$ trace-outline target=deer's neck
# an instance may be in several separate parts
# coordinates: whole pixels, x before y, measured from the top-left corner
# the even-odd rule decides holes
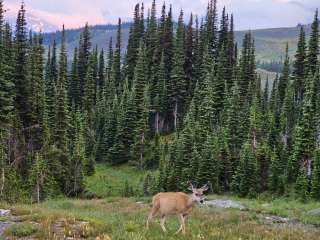
[[[189,196],[187,204],[187,208],[189,208],[194,207],[192,206],[196,203],[195,202],[192,197],[192,195],[189,195]]]

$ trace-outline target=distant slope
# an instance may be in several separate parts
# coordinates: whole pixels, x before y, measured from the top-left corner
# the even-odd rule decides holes
[[[255,40],[256,52],[257,60],[268,61],[276,60],[277,62],[284,54],[286,42],[290,43],[289,44],[289,53],[292,57],[295,53],[299,34],[300,30],[300,26],[289,28],[279,28],[265,29],[253,30],[251,31],[253,35]],[[247,31],[240,31],[236,33],[236,40],[241,48],[241,43],[244,35]],[[304,26],[307,37],[310,33],[311,29],[310,25]]]
[[[251,31],[255,40],[257,60],[268,61],[276,60],[277,62],[283,56],[286,42],[289,42],[290,55],[293,56],[295,52],[300,28],[298,27],[286,28],[262,29]],[[106,49],[108,42],[111,37],[115,40],[117,29],[117,25],[100,25],[91,27],[92,44],[93,48],[97,45],[99,49],[103,48]],[[68,51],[68,56],[71,57],[73,50],[78,44],[81,29],[66,30],[66,32]],[[126,48],[129,34],[130,23],[124,23],[122,26],[122,48],[124,52]],[[48,33],[44,34],[44,42],[47,48],[52,43],[55,38],[58,43],[60,40],[60,32],[53,33]],[[235,33],[238,46],[241,48],[243,36],[248,31],[238,31]],[[309,35],[310,31],[310,25],[306,25],[305,28],[306,34]]]

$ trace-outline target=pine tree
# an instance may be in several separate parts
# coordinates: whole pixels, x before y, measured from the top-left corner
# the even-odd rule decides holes
[[[151,10],[150,19],[149,19],[145,35],[145,39],[146,69],[147,78],[152,80],[152,69],[154,65],[154,56],[157,46],[157,36],[158,38],[157,31],[157,27],[156,4],[155,0],[153,0]]]
[[[255,77],[255,69],[253,65],[254,61],[254,46],[251,33],[249,32],[250,33],[246,33],[243,42],[242,52],[240,60],[240,64],[239,69],[240,67],[239,78],[238,82],[239,86],[241,99],[242,105],[246,99],[248,92],[249,85],[254,83]]]
[[[219,184],[219,176],[220,164],[217,160],[218,144],[218,139],[212,137],[208,135],[206,140],[204,144],[203,150],[201,152],[202,161],[199,163],[199,167],[197,175],[196,174],[196,179],[197,183],[201,185],[206,183],[209,182],[212,184],[213,192],[218,192],[220,191]]]
[[[164,38],[165,40],[163,44],[164,53],[165,63],[166,75],[166,79],[170,79],[173,64],[174,48],[174,41],[173,26],[172,11],[172,7],[170,4],[170,9],[169,9],[165,23],[164,34]]]
[[[135,136],[132,155],[136,160],[138,164],[139,169],[143,169],[143,168],[146,164],[146,154],[148,147],[149,142],[150,144],[149,135],[149,111],[150,107],[149,92],[149,88],[147,85],[144,89],[142,106],[141,104],[142,110],[141,114],[137,120],[136,125],[137,123],[135,130]]]
[[[170,80],[170,84],[168,84],[168,92],[170,99],[170,105],[173,116],[173,127],[176,131],[179,126],[178,125],[183,118],[183,114],[185,113],[185,101],[187,93],[187,86],[185,74],[184,69],[185,57],[184,53],[185,53],[184,43],[185,33],[183,19],[183,12],[181,11],[179,18],[176,37],[175,41],[174,62]]]
[[[303,98],[303,93],[304,95],[306,85],[304,81],[305,81],[306,71],[306,46],[305,33],[303,27],[301,27],[300,30],[298,45],[296,54],[295,55],[295,60],[293,64],[293,75],[294,81],[295,97],[295,101],[300,105],[301,105]]]
[[[267,142],[261,142],[257,147],[256,153],[257,169],[257,191],[260,192],[264,192],[269,189],[268,188],[268,184],[270,168],[270,151],[269,146],[265,143]]]
[[[67,132],[69,123],[68,122],[68,115],[67,94],[66,89],[67,59],[65,49],[64,37],[65,31],[64,33],[64,26],[62,30],[61,45],[59,63],[59,76],[57,86],[56,102],[55,107],[56,105],[55,114],[55,125],[54,140],[55,144],[60,151],[66,152],[68,140],[67,139]]]
[[[91,38],[88,23],[87,23],[84,28],[80,36],[79,44],[78,59],[78,76],[80,84],[80,91],[81,97],[80,101],[81,101],[80,106],[82,106],[82,99],[84,95],[85,87],[85,80],[87,73],[88,63],[90,54],[91,44]]]
[[[134,19],[132,24],[130,28],[129,38],[128,42],[126,58],[125,75],[125,76],[128,80],[130,86],[132,85],[134,70],[136,63],[138,55],[139,46],[140,40],[143,34],[141,31],[141,21],[144,21],[144,19],[140,19],[140,5],[136,4],[134,12]]]
[[[119,17],[118,24],[117,37],[116,44],[113,57],[112,76],[112,80],[114,83],[118,94],[122,92],[123,85],[122,81],[121,70],[121,20]]]
[[[240,156],[240,164],[234,179],[233,185],[233,189],[237,192],[242,196],[246,196],[249,195],[254,196],[255,193],[257,188],[257,174],[256,161],[255,156],[253,152],[251,142],[247,142],[243,144]]]
[[[139,53],[138,61],[136,67],[135,66],[134,81],[133,85],[134,93],[134,103],[136,111],[135,116],[135,120],[138,121],[141,117],[143,110],[143,104],[144,92],[147,82],[145,73],[146,69],[145,64],[145,50],[144,46],[142,42],[140,42]]]
[[[319,45],[319,23],[318,14],[318,10],[317,8],[314,18],[314,20],[311,26],[311,34],[309,42],[307,60],[307,65],[308,71],[312,73],[313,75],[317,71],[318,65]]]
[[[306,176],[301,176],[301,174],[307,174],[309,177],[311,174],[311,160],[315,142],[315,136],[314,132],[315,122],[315,111],[313,103],[314,91],[314,87],[313,78],[309,75],[307,90],[306,95],[304,99],[303,106],[303,116],[300,120],[295,129],[295,139],[293,148],[293,152],[289,160],[287,172],[288,181],[291,182],[296,180],[299,173],[300,174],[299,181],[305,181]]]
[[[313,160],[313,167],[311,185],[311,197],[317,200],[319,200],[320,198],[320,153],[319,149],[317,149],[314,151]]]
[[[294,112],[295,114],[294,95],[294,90],[292,84],[289,82],[286,88],[285,95],[281,111],[280,118],[280,120],[281,140],[285,151],[290,151],[291,149],[294,128],[295,122],[295,117]]]
[[[44,58],[43,60],[44,50],[42,44],[42,37],[35,35],[36,36],[31,36],[32,40],[27,60],[27,77],[29,84],[29,92],[30,96],[28,100],[29,102],[28,104],[30,111],[28,116],[30,120],[29,125],[30,125],[29,134],[30,140],[28,143],[32,150],[40,150],[42,145],[43,139],[43,125],[44,105],[45,98],[44,93],[45,93],[44,84],[44,75],[43,77],[44,69]]]
[[[96,60],[95,55],[96,54],[92,53],[89,58],[88,66],[87,71],[87,75],[85,81],[85,89],[83,102],[83,106],[85,111],[87,123],[91,126],[92,120],[91,118],[95,104],[95,89],[96,85],[95,70],[95,66]]]
[[[44,200],[47,195],[50,195],[51,185],[50,187],[52,179],[49,172],[48,173],[48,168],[43,156],[38,153],[35,155],[35,159],[33,164],[31,167],[30,172],[29,179],[28,179],[31,190],[32,196],[32,198],[35,202],[40,203],[40,201]]]
[[[103,48],[100,52],[99,57],[98,69],[97,86],[96,93],[97,91],[97,98],[96,100],[101,97],[103,89],[105,85],[105,66],[104,53]]]
[[[271,154],[270,159],[270,167],[269,184],[269,188],[272,192],[277,193],[282,193],[282,190],[284,186],[283,177],[283,167],[281,163],[280,159],[276,150],[276,148],[274,148],[272,152],[269,154]]]
[[[80,107],[81,101],[81,89],[78,72],[78,50],[76,47],[74,50],[73,60],[71,70],[70,82],[69,86],[69,90],[68,94],[70,103],[68,104],[72,105],[74,104],[75,106]]]
[[[22,4],[18,14],[16,25],[16,29],[14,42],[15,46],[15,51],[14,55],[15,57],[15,61],[14,65],[15,71],[14,77],[15,81],[15,91],[16,89],[15,98],[15,106],[17,110],[22,121],[24,127],[28,127],[29,120],[28,115],[30,111],[28,106],[29,98],[29,83],[27,77],[27,44],[28,46],[26,24],[27,26],[25,15],[26,12],[24,4]]]
[[[83,182],[83,178],[85,174],[85,165],[87,160],[85,150],[86,148],[84,138],[84,132],[83,119],[79,110],[72,112],[72,118],[71,122],[73,139],[72,143],[73,147],[71,151],[70,166],[70,182],[68,187],[69,192],[67,193],[72,196],[77,196],[82,191],[84,187]]]
[[[286,45],[286,51],[285,58],[283,66],[282,73],[279,79],[278,88],[279,94],[280,108],[283,104],[283,102],[284,100],[287,87],[287,86],[289,83],[289,71],[290,71],[288,51],[288,42]]]
[[[14,99],[15,95],[14,90],[13,67],[13,51],[11,31],[8,23],[5,27],[4,33],[2,35],[2,28],[0,28],[1,36],[3,35],[3,37],[0,41],[0,56],[1,54],[0,61],[0,103],[1,101],[0,110],[0,132],[4,131],[8,133],[10,123],[12,119],[14,108]],[[2,17],[3,19],[2,12],[3,12],[2,5],[2,1],[0,1],[0,27],[2,27]]]
[[[195,43],[194,30],[193,26],[194,22],[193,21],[193,16],[191,13],[190,18],[188,25],[186,29],[185,40],[185,58],[184,69],[186,77],[187,87],[187,98],[188,103],[190,102],[193,95],[193,92],[196,84],[195,73],[195,58],[194,53]]]

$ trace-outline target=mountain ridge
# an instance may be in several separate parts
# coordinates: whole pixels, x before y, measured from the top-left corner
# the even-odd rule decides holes
[[[273,61],[280,61],[284,54],[287,41],[289,45],[289,55],[292,57],[295,53],[299,35],[300,27],[303,26],[308,37],[311,30],[311,25],[301,25],[299,24],[295,27],[271,28],[263,29],[247,30],[235,31],[235,39],[240,49],[242,45],[242,40],[246,32],[251,31],[255,40],[255,44],[257,57],[257,60],[270,62]],[[98,50],[107,49],[109,38],[115,39],[117,30],[117,25],[109,24],[99,25],[90,26],[90,30],[92,39],[92,47],[98,46]],[[73,50],[78,44],[78,39],[83,28],[78,28],[76,29],[66,29],[66,39],[68,56],[72,58]],[[56,40],[59,44],[61,31],[55,31],[57,32],[44,33],[44,44],[46,48],[53,44],[53,40]],[[127,46],[131,22],[122,23],[122,48],[124,52]]]

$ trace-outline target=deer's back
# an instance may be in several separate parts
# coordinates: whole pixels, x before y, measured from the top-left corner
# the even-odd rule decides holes
[[[187,212],[191,206],[189,202],[189,196],[186,194],[182,192],[162,192],[164,193],[159,193],[153,197],[153,207],[157,208],[161,215],[167,215]]]

